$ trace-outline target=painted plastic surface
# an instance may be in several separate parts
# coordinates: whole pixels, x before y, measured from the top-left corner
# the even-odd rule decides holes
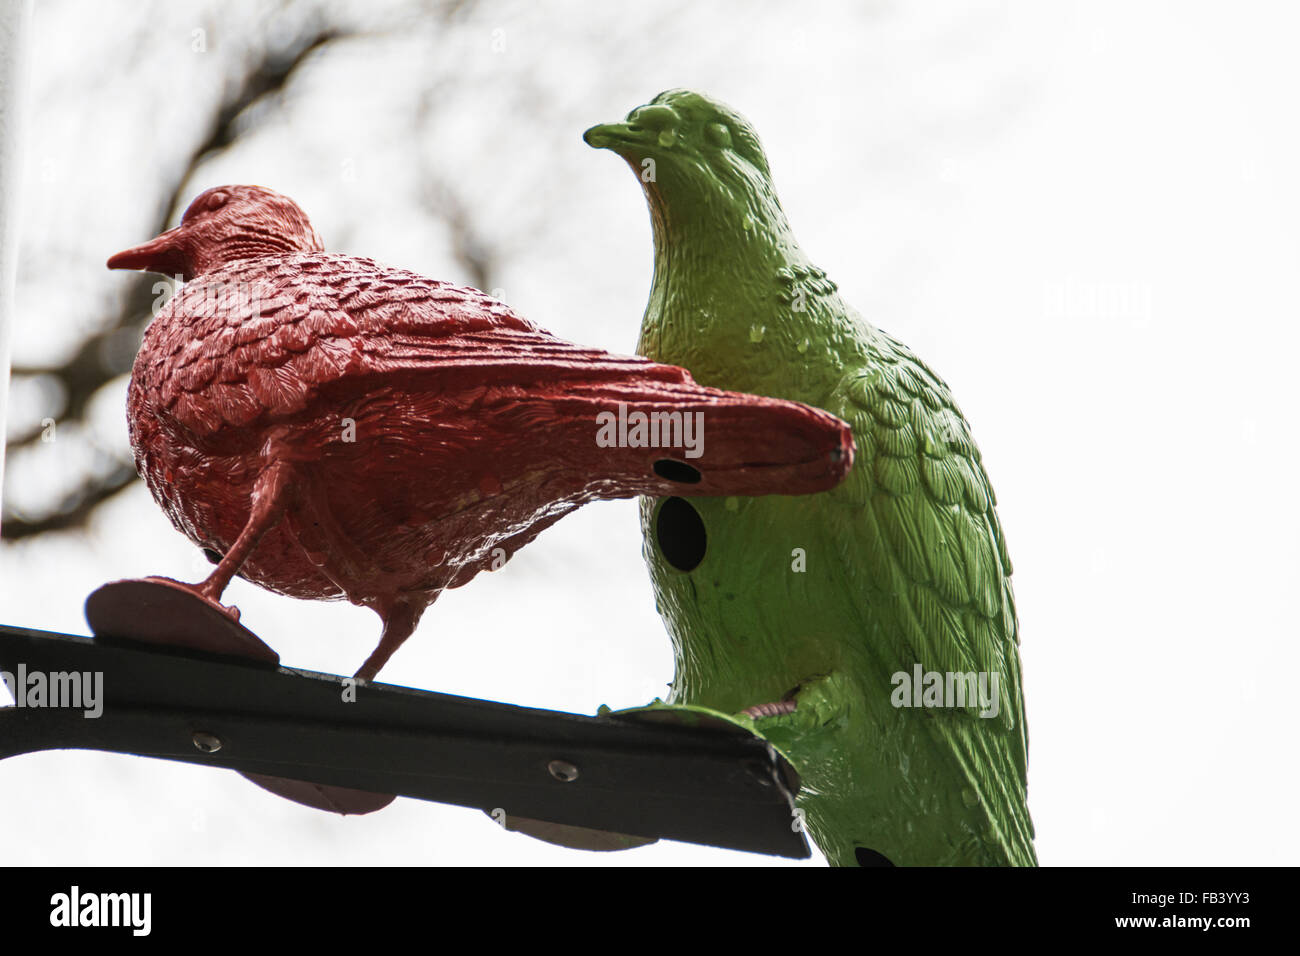
[[[731,713],[793,699],[794,711],[756,719],[756,726],[791,759],[805,783],[799,800],[814,839],[833,864],[1034,864],[1033,829],[1026,803],[1027,742],[1010,563],[981,457],[946,384],[906,347],[859,316],[799,247],[777,197],[759,138],[742,116],[700,94],[675,89],[632,111],[626,121],[594,127],[584,137],[591,146],[613,150],[630,164],[647,197],[655,237],[654,276],[637,351],[653,360],[683,366],[702,384],[800,401],[827,409],[852,425],[859,461],[844,484],[824,494],[794,498],[692,500],[665,521],[663,500],[643,503],[645,550],[662,614],[675,641],[677,669],[670,699]],[[997,714],[981,718],[979,708],[895,707],[898,674],[914,675],[918,664],[924,673],[998,674]],[[681,528],[698,523],[694,551],[680,547]],[[688,571],[676,558],[700,557]]]
[[[682,369],[584,347],[551,336],[485,294],[359,258],[327,254],[304,212],[290,199],[259,186],[227,186],[208,190],[194,200],[176,229],[110,258],[108,266],[181,275],[188,281],[149,325],[133,369],[128,398],[130,436],[139,472],[173,524],[197,545],[225,556],[214,577],[194,589],[214,601],[233,572],[274,591],[301,598],[344,599],[373,608],[385,622],[381,644],[357,675],[372,678],[440,592],[499,566],[550,524],[588,501],[642,495],[725,495],[808,494],[840,483],[852,464],[852,440],[846,423],[806,405],[702,388]],[[676,448],[635,446],[637,414],[698,415],[703,428],[698,457],[690,457],[683,434]],[[600,431],[613,417],[632,425],[631,432]]]

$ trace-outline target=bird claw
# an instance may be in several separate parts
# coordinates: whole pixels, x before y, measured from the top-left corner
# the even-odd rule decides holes
[[[797,702],[791,699],[766,703],[746,708],[740,712],[750,718],[755,720],[763,718],[787,715],[795,712],[797,708]]]
[[[755,721],[755,730],[778,747],[791,745],[813,734],[820,735],[825,729],[840,724],[844,718],[843,702],[846,698],[845,677],[838,672],[809,678],[801,682],[787,699],[757,705],[744,709],[739,716]]]
[[[214,609],[219,611],[234,622],[239,624],[241,617],[240,609],[234,605],[224,605],[219,601],[220,592],[214,595],[202,584],[194,585],[163,578],[154,578],[158,580],[168,581],[188,591]]]

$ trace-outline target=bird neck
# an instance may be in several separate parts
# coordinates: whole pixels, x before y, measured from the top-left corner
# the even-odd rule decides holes
[[[680,245],[719,249],[742,247],[749,253],[763,249],[799,251],[792,232],[779,201],[769,184],[747,179],[734,182],[711,181],[705,185],[646,183],[645,189],[653,225],[657,258],[664,249]]]
[[[197,276],[216,271],[239,261],[264,257],[323,251],[319,243],[293,236],[282,236],[269,233],[264,234],[244,233],[227,238],[217,243],[202,245],[190,257],[192,275]]]
[[[817,305],[811,299],[834,291],[834,284],[818,285],[813,276],[824,276],[801,250],[778,203],[709,205],[657,204],[652,195],[650,202],[654,234],[654,273],[638,351],[654,360],[686,366],[701,384],[727,388],[741,387],[750,371],[740,367],[750,357],[778,354],[796,358],[804,354],[815,323],[811,314]]]

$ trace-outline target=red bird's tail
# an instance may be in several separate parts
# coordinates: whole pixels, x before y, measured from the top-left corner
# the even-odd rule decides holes
[[[701,387],[682,374],[682,380],[603,383],[573,389],[568,395],[583,402],[592,418],[589,474],[602,485],[613,480],[624,494],[714,496],[818,493],[834,487],[845,477],[853,462],[854,446],[850,426],[829,413],[800,403]],[[606,487],[599,496],[613,497]]]

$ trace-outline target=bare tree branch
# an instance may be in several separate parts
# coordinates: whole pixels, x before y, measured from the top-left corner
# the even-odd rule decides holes
[[[443,221],[450,233],[451,247],[454,258],[469,273],[471,285],[489,292],[493,287],[492,279],[497,265],[495,253],[474,228],[474,218],[460,196],[427,168],[420,196],[421,204],[430,215]]]

